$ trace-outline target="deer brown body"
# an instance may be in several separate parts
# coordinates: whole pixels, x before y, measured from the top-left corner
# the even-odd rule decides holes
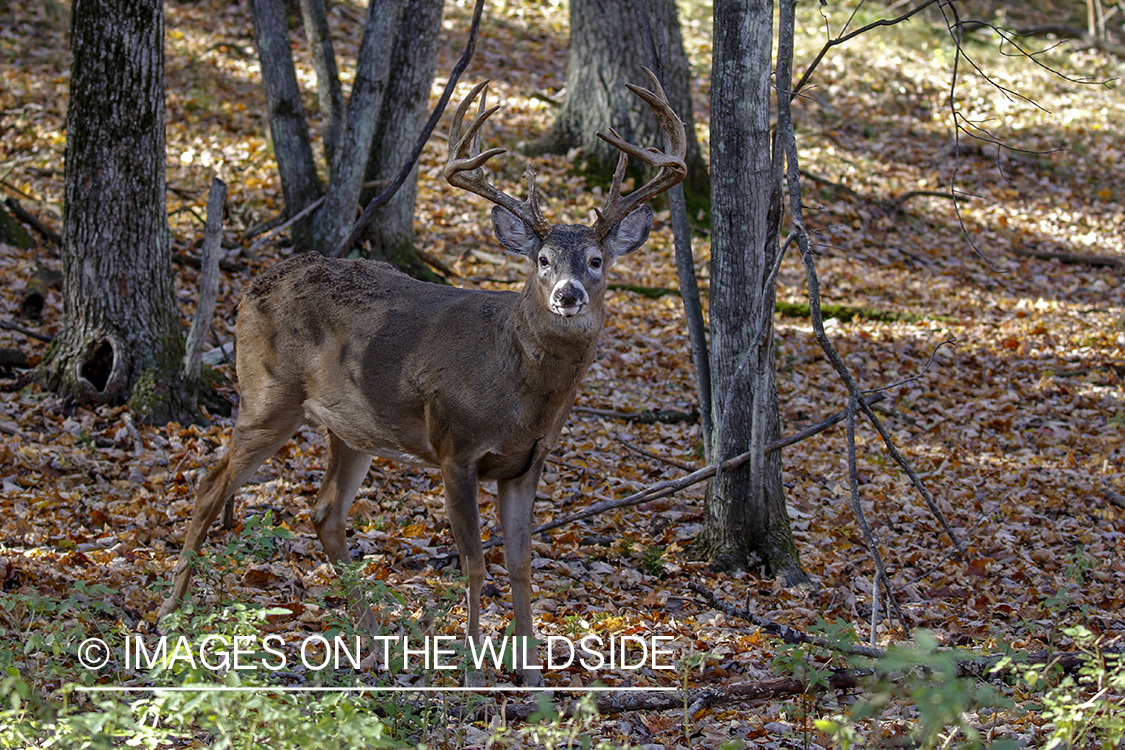
[[[605,274],[615,259],[640,247],[648,236],[653,211],[639,203],[682,178],[682,149],[678,161],[658,152],[642,151],[646,161],[671,160],[651,184],[620,199],[620,168],[604,216],[595,226],[547,224],[539,213],[532,175],[527,202],[516,201],[485,182],[479,165],[499,150],[479,154],[474,135],[493,110],[481,113],[461,138],[460,123],[479,86],[459,108],[450,142],[449,181],[494,200],[493,225],[503,246],[532,260],[535,269],[520,293],[466,290],[414,280],[384,263],[303,255],[284,260],[253,283],[239,307],[237,365],[242,404],[226,453],[202,482],[183,550],[199,553],[208,529],[229,497],[306,422],[321,426],[328,435],[328,466],[312,514],[318,537],[333,563],[350,561],[345,537],[347,513],[374,456],[441,469],[450,525],[469,584],[469,638],[479,639],[479,598],[485,575],[478,509],[478,481],[495,480],[512,592],[515,636],[532,637],[530,534],[535,493],[546,457],[556,444],[585,371],[593,359],[604,320]],[[161,609],[161,616],[174,610],[189,588],[191,555],[183,555],[175,567],[173,593]],[[679,124],[660,95],[633,88],[663,103],[665,130]],[[539,673],[532,667],[522,673],[526,681],[540,685]],[[530,649],[521,656],[523,665],[539,664]],[[641,149],[623,143],[622,150],[635,154]]]

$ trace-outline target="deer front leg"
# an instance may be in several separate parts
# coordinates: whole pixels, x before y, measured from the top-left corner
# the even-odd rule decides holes
[[[504,536],[505,559],[508,571],[514,612],[514,630],[520,650],[516,658],[520,674],[525,684],[536,687],[542,686],[543,680],[537,650],[531,642],[535,634],[531,605],[531,534],[535,496],[544,461],[539,458],[525,474],[514,479],[497,481],[499,513]]]
[[[328,431],[329,462],[317,499],[313,515],[313,523],[325,553],[334,566],[350,563],[351,558],[346,541],[347,517],[357,492],[366,476],[372,460],[370,455],[351,448],[333,432]],[[348,591],[347,596],[354,613],[359,619],[361,629],[372,632],[378,627],[364,598],[353,591]]]
[[[475,465],[465,465],[449,462],[442,469],[446,509],[457,549],[459,553],[462,571],[469,578],[468,601],[469,609],[467,631],[469,641],[480,646],[480,600],[485,574],[485,564],[481,539],[478,503],[478,483]],[[467,676],[467,682],[471,685],[480,684],[480,675],[471,671]]]

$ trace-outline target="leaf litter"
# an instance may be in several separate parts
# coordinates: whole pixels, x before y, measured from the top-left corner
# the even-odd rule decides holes
[[[1010,103],[980,80],[965,79],[958,93],[968,116],[992,118],[989,127],[1016,148],[1058,153],[994,152],[971,146],[957,158],[958,189],[971,194],[958,219],[950,200],[919,196],[893,210],[880,203],[910,190],[947,188],[953,166],[939,48],[843,47],[827,57],[809,99],[796,102],[803,167],[823,180],[805,182],[825,301],[934,316],[906,322],[829,321],[829,333],[864,387],[879,387],[929,370],[878,405],[896,439],[970,549],[969,560],[949,558],[949,541],[868,428],[859,427],[861,496],[898,598],[913,625],[931,631],[944,646],[983,650],[1067,648],[1059,627],[1081,623],[1097,634],[1116,635],[1123,629],[1125,510],[1111,501],[1125,491],[1124,294],[1119,270],[1039,260],[1007,251],[1027,247],[1091,252],[1123,258],[1122,96],[1114,89],[1079,87],[1007,59],[992,73],[1000,83],[1030,92],[1051,114]],[[870,635],[872,563],[849,506],[842,427],[784,449],[784,480],[794,534],[812,589],[789,590],[756,571],[716,574],[690,554],[703,522],[703,486],[638,507],[618,510],[538,536],[534,544],[537,624],[543,634],[643,633],[673,636],[675,659],[707,655],[695,669],[598,673],[609,685],[710,687],[769,678],[778,644],[757,630],[696,602],[685,583],[698,580],[727,601],[801,630],[839,619]],[[105,584],[122,628],[149,633],[191,513],[196,486],[220,450],[232,420],[215,414],[206,425],[139,426],[120,407],[76,408],[31,386],[0,392],[0,574],[5,592],[66,598],[80,582]],[[276,215],[284,206],[268,142],[248,11],[241,5],[208,2],[167,6],[169,218],[177,251],[197,251],[211,173],[231,184],[226,230],[233,245],[243,230]],[[269,558],[193,588],[197,600],[225,597],[291,611],[271,619],[268,627],[290,635],[325,630],[343,603],[308,519],[325,463],[323,438],[308,428],[270,460],[238,495],[239,524],[266,514],[292,532]],[[406,604],[385,603],[384,617],[430,617],[445,633],[459,634],[464,612],[456,570],[432,564],[453,550],[437,475],[377,461],[352,510],[349,544],[367,576],[407,596]],[[14,9],[1,34],[4,128],[0,136],[4,189],[53,226],[61,226],[67,80],[66,23],[41,5]],[[524,162],[517,150],[545,130],[553,111],[535,92],[557,98],[565,78],[566,17],[557,6],[491,3],[476,57],[461,88],[488,77],[501,111],[485,129],[484,140],[516,151],[498,159],[494,181],[515,192]],[[615,290],[608,293],[609,319],[577,404],[610,410],[691,409],[696,401],[680,301]],[[540,522],[681,474],[674,465],[625,449],[622,439],[670,461],[699,466],[699,425],[628,423],[577,413],[571,417],[541,485],[534,516]],[[423,153],[419,179],[418,243],[458,273],[457,285],[516,290],[526,270],[492,241],[485,205],[441,180],[444,144],[436,137]],[[787,698],[681,714],[640,712],[602,719],[603,739],[681,747],[689,724],[692,746],[715,747],[737,737],[764,747],[829,744]],[[776,318],[783,435],[843,408],[846,397],[803,319]],[[600,199],[561,156],[536,158],[549,219],[584,221]],[[614,267],[614,282],[661,288],[676,287],[668,214],[660,210],[647,247]],[[60,266],[51,250],[0,252],[0,316],[16,320],[23,290],[37,263]],[[213,344],[229,343],[242,286],[290,249],[272,242],[243,274],[223,274]],[[501,550],[492,549],[483,628],[502,633],[510,608]],[[331,16],[345,83],[351,74],[363,10],[340,2]],[[708,25],[689,18],[687,46],[697,68],[696,117],[705,124],[710,41]],[[469,6],[447,6],[435,93],[463,44]],[[1051,59],[1085,74],[1110,76],[1120,63],[1095,51],[1062,51]],[[1001,734],[1035,744],[1044,723],[1033,710],[992,718]],[[313,130],[318,129],[310,61],[300,28],[293,29],[297,62]],[[790,256],[780,272],[779,300],[804,301],[803,268]],[[197,272],[176,266],[177,297],[185,322],[193,311]],[[48,345],[5,328],[0,346],[19,348],[36,364]],[[65,312],[53,291],[37,332],[56,334]],[[481,494],[483,534],[498,534],[493,491]],[[575,669],[547,675],[554,684],[584,684],[590,675]],[[697,265],[706,292],[709,242],[696,236]],[[824,35],[809,16],[801,49],[813,51]],[[905,637],[884,618],[875,633],[880,645]],[[1001,273],[993,272],[966,244],[960,222]],[[12,610],[4,627],[41,627]],[[234,538],[236,531],[212,531],[212,549]],[[422,602],[443,602],[448,616],[436,617]],[[233,367],[220,359],[215,370],[234,381]]]

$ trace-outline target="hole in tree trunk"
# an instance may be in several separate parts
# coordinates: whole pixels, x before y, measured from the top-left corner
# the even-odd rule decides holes
[[[87,380],[99,393],[104,392],[114,365],[114,351],[112,345],[104,339],[94,349],[83,364],[80,371],[81,376]]]

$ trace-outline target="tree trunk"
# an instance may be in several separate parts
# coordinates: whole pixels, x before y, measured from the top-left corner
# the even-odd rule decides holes
[[[63,243],[65,324],[39,369],[46,386],[83,404],[119,403],[128,399],[140,418],[159,423],[188,417],[176,375],[184,347],[175,305],[165,199],[164,19],[161,0],[75,0],[72,11],[72,61],[68,110]]]
[[[648,64],[649,52],[643,40],[632,2],[628,0],[570,0],[570,41],[568,53],[565,101],[549,132],[528,149],[529,153],[564,153],[572,148],[580,148],[588,171],[609,181],[620,153],[594,134],[612,127],[627,140],[643,146],[661,144],[661,131],[651,110],[625,88],[624,83],[647,84],[641,67]],[[669,101],[673,109],[687,125],[688,144],[687,157],[688,175],[683,184],[691,207],[708,195],[708,174],[694,133],[690,88],[690,68],[684,49],[675,0],[646,0],[650,21],[660,46],[668,52],[663,78]]]
[[[283,0],[250,0],[254,29],[267,105],[270,134],[279,171],[287,213],[293,216],[321,197],[322,190],[310,142],[309,132],[296,76]],[[292,225],[290,232],[294,248],[302,252],[317,248],[313,233],[313,220],[307,216]]]
[[[300,0],[305,31],[312,55],[313,63],[317,76],[317,89],[320,114],[324,121],[322,136],[327,163],[332,165],[336,157],[338,145],[344,122],[344,103],[342,89],[337,69],[324,0]]]
[[[435,71],[443,8],[443,0],[406,0],[396,33],[391,59],[392,76],[380,111],[365,177],[367,181],[394,180],[411,151],[428,115],[430,90]],[[417,191],[417,166],[414,171],[389,203],[383,207],[368,231],[372,244],[371,256],[387,261],[420,278],[436,277],[415,254],[414,214]],[[382,186],[364,191],[360,203],[365,204],[382,191]]]
[[[401,4],[400,0],[369,0],[368,11],[356,65],[355,80],[348,98],[346,118],[338,146],[340,153],[330,165],[330,177],[324,204],[314,215],[314,241],[319,252],[330,253],[348,234],[356,218],[363,178],[373,141],[378,114],[384,100],[391,68],[390,60]]]
[[[804,580],[789,524],[781,478],[781,451],[764,454],[765,445],[779,437],[779,411],[772,321],[776,292],[774,267],[779,251],[781,164],[771,162],[770,124],[772,84],[773,0],[717,0],[714,9],[715,28],[712,79],[712,194],[711,358],[714,429],[712,447],[714,460],[721,461],[755,447],[761,452],[746,464],[717,476],[711,487],[706,514],[706,542],[716,567],[741,567],[757,561],[771,574],[785,577],[790,584]]]

